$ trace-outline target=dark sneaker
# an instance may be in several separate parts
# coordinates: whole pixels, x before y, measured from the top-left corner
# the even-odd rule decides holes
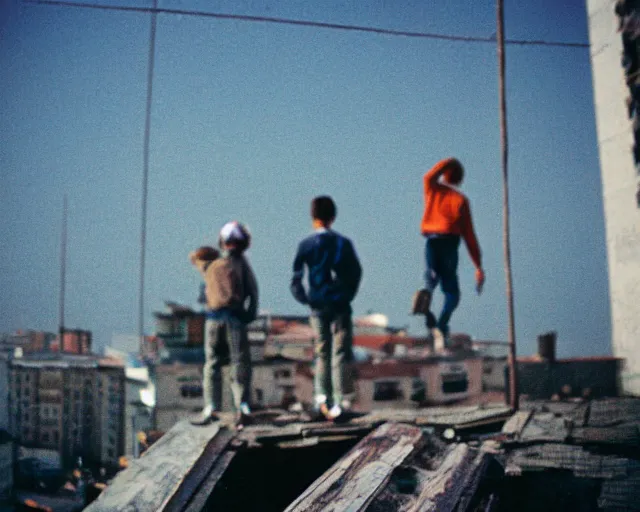
[[[238,412],[236,415],[235,427],[237,431],[239,431],[243,430],[245,426],[252,424],[252,420],[251,416],[242,412]]]
[[[428,315],[431,301],[431,292],[424,288],[415,292],[412,299],[411,314],[414,315]]]

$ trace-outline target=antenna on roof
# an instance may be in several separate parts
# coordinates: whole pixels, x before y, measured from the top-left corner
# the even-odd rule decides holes
[[[157,17],[157,0],[154,0],[150,23],[148,63],[147,76],[147,89],[145,122],[143,156],[142,204],[141,235],[140,244],[141,248],[140,259],[139,305],[138,331],[139,337],[139,349],[141,356],[144,352],[144,289],[146,245],[147,213],[148,179],[151,112],[155,48]]]
[[[67,195],[64,193],[63,200],[62,231],[61,236],[60,278],[59,316],[59,345],[58,350],[63,351],[63,339],[65,319],[65,295],[66,273],[66,257],[67,235]]]

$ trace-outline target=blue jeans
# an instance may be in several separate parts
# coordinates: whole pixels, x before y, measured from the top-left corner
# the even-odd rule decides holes
[[[315,355],[314,400],[316,404],[325,403],[329,405],[340,405],[344,399],[352,398],[354,391],[354,385],[351,365],[353,358],[352,346],[353,340],[353,334],[351,310],[339,313],[323,312],[322,313],[314,312],[309,319],[317,335],[314,348]]]
[[[457,274],[458,260],[458,250],[460,242],[460,237],[456,235],[441,235],[427,238],[425,250],[426,264],[426,289],[432,293],[440,283],[444,298],[443,308],[438,319],[430,311],[426,316],[427,328],[437,327],[446,336],[449,332],[449,321],[460,300],[460,291]]]

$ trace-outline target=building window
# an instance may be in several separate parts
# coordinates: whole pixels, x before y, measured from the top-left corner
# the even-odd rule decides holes
[[[418,378],[414,378],[412,382],[412,389],[411,400],[417,402],[424,402],[426,399],[426,385],[424,381]]]
[[[374,394],[373,401],[382,401],[401,400],[403,397],[403,393],[399,381],[378,381],[374,383]]]
[[[184,398],[199,398],[203,396],[202,385],[198,384],[183,384],[180,389],[181,395]]]
[[[262,389],[258,388],[256,388],[255,391],[256,400],[258,403],[262,403],[264,399],[264,393]]]
[[[466,373],[452,373],[450,374],[442,374],[442,392],[446,394],[451,393],[462,393],[468,391],[468,382]]]
[[[43,443],[49,443],[49,432],[46,431],[42,433],[42,439]]]
[[[291,371],[288,369],[277,369],[273,371],[274,378],[278,379],[279,378],[290,378],[291,376]]]
[[[58,431],[54,431],[53,434],[53,439],[55,444],[58,444],[59,442],[59,433]]]

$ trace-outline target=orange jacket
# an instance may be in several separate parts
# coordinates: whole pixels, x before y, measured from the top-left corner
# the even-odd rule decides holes
[[[481,267],[481,251],[473,227],[469,203],[466,197],[456,189],[439,181],[440,178],[454,159],[450,158],[439,162],[424,175],[424,188],[425,208],[421,224],[421,231],[423,235],[438,234],[451,234],[460,235],[464,240],[471,258],[477,269]]]

